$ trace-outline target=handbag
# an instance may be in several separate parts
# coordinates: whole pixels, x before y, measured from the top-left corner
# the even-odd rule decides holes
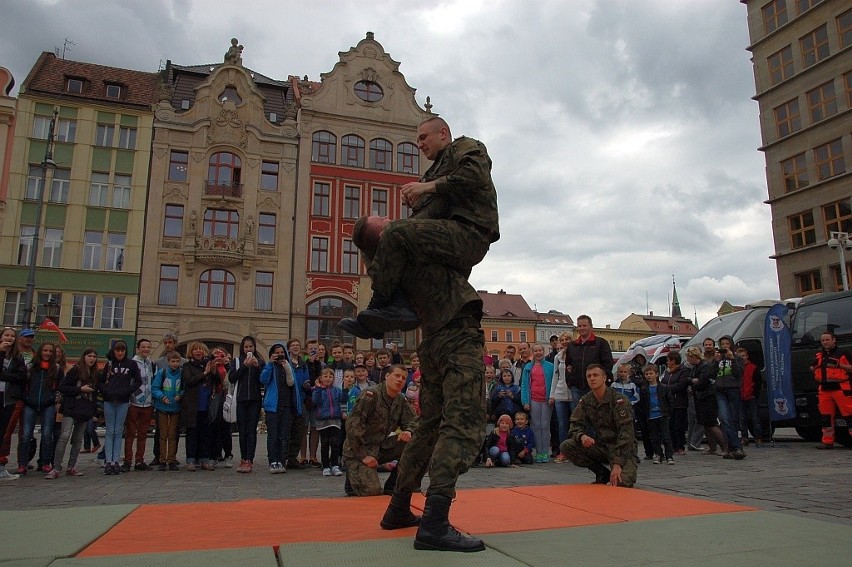
[[[237,419],[237,394],[239,383],[238,381],[234,386],[231,392],[229,388],[229,392],[225,397],[222,408],[223,418],[226,423],[236,423]]]

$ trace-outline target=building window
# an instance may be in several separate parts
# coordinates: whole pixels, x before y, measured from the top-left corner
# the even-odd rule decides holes
[[[96,137],[94,145],[108,147],[112,146],[115,128],[113,125],[98,124],[96,128]]]
[[[347,317],[353,317],[357,314],[356,305],[335,297],[324,297],[308,304],[306,322],[306,339],[316,339],[328,343],[337,339],[344,343],[354,343],[354,337],[341,331],[337,325],[340,319]]]
[[[514,332],[510,330],[506,330],[508,331],[505,331],[505,342],[511,343],[514,342],[513,333]]]
[[[107,238],[107,248],[105,269],[109,271],[122,271],[125,263],[125,254],[124,254],[126,238],[126,234],[122,233],[108,233]]]
[[[397,158],[397,171],[402,173],[415,174],[419,174],[419,155],[417,146],[414,144],[406,142],[398,145]]]
[[[109,174],[103,173],[93,172],[91,176],[89,202],[89,206],[98,207],[106,207],[108,202],[109,186]]]
[[[61,259],[64,230],[59,228],[46,228],[42,251],[42,260],[41,265],[44,267],[52,267],[56,268],[61,267]]]
[[[178,237],[182,236],[183,230],[183,226],[184,206],[175,204],[166,204],[165,207],[163,231],[163,237]]]
[[[847,107],[852,108],[852,72],[844,73],[844,86],[846,94]]]
[[[827,29],[827,25],[823,25],[808,34],[800,38],[800,44],[802,55],[802,62],[803,68],[807,68],[824,59],[829,56],[829,49]]]
[[[407,202],[402,201],[400,207],[400,218],[405,219],[409,218],[411,214],[411,209]]]
[[[242,103],[242,100],[235,86],[231,85],[227,85],[224,89],[220,94],[218,98],[221,103],[225,103],[227,101],[233,102],[236,106]]]
[[[344,186],[344,204],[343,217],[347,219],[357,219],[360,215],[360,195],[361,189],[357,186]]]
[[[789,192],[809,186],[806,158],[805,153],[801,153],[791,157],[781,162],[782,177],[784,182],[785,192]]]
[[[342,248],[342,273],[347,274],[358,274],[359,270],[359,253],[358,249],[351,240],[345,239],[344,238]]]
[[[525,331],[519,331],[519,342],[527,342],[527,332]]]
[[[35,231],[35,227],[33,226],[21,225],[20,230],[18,254],[18,265],[26,266],[30,264]]]
[[[73,295],[72,306],[71,327],[80,328],[94,328],[96,300],[96,295],[78,295]]]
[[[116,84],[106,84],[105,92],[106,98],[116,98],[116,99],[121,97],[121,86]]]
[[[822,292],[822,285],[820,271],[817,270],[801,273],[795,275],[796,280],[799,291],[799,295],[803,296],[814,293]]]
[[[815,123],[837,113],[837,105],[833,80],[810,91],[806,94],[809,110],[811,123]]]
[[[336,136],[330,132],[324,131],[320,131],[313,134],[312,139],[312,162],[332,164],[335,163],[336,147]]]
[[[255,291],[255,309],[261,311],[272,311],[273,284],[273,273],[269,272],[261,272],[256,272]]]
[[[772,32],[782,25],[786,24],[788,20],[786,6],[786,0],[773,0],[762,7],[761,10],[764,26],[764,31],[767,35]]]
[[[101,270],[101,258],[103,243],[103,234],[98,231],[85,231],[84,236],[84,243],[82,261],[82,269],[87,270]]]
[[[368,102],[376,102],[382,99],[383,95],[383,91],[380,85],[371,81],[360,81],[355,84],[354,89],[355,94],[361,99]]]
[[[135,128],[121,126],[119,129],[119,142],[118,147],[122,149],[134,150],[136,147],[136,136],[137,132]]]
[[[69,194],[71,170],[56,168],[54,171],[48,201],[54,203],[67,203]]]
[[[779,106],[774,109],[774,114],[776,126],[776,132],[779,138],[786,136],[801,129],[801,120],[799,108],[798,99],[793,99]]]
[[[770,81],[771,85],[775,85],[793,76],[794,71],[793,66],[793,61],[792,48],[788,45],[777,52],[769,56],[768,61],[768,68],[770,76]]]
[[[41,197],[41,190],[44,172],[42,166],[30,166],[27,180],[27,184],[24,199],[27,200],[39,200]]]
[[[830,266],[830,270],[832,275],[832,280],[834,283],[834,291],[842,291],[844,290],[840,266],[839,264],[835,266]],[[852,262],[846,264],[847,281],[848,289],[852,289]]]
[[[204,216],[203,235],[208,237],[217,236],[221,236],[233,239],[237,239],[239,224],[239,216],[238,211],[217,209],[207,209]]]
[[[375,139],[370,141],[370,168],[378,170],[392,171],[392,144],[386,140],[382,139]]]
[[[837,24],[839,41],[841,48],[849,47],[852,43],[852,8],[843,13],[837,17]]]
[[[329,242],[328,238],[322,237],[311,237],[311,271],[320,272],[328,272],[328,251]]]
[[[347,135],[342,138],[341,145],[341,164],[347,166],[360,167],[364,167],[364,162],[365,144],[363,139],[354,135]]]
[[[207,178],[207,195],[212,195],[240,197],[242,193],[241,176],[241,159],[234,154],[227,152],[219,152],[214,154],[210,157]]]
[[[497,342],[498,340],[498,331],[496,330],[491,330],[490,336],[491,336],[490,342]]]
[[[384,217],[388,216],[388,191],[384,189],[372,189],[371,214]]]
[[[198,307],[219,308],[234,309],[235,285],[235,278],[231,273],[225,270],[218,269],[214,269],[203,272],[200,277],[199,282]]]
[[[79,79],[71,78],[66,79],[66,92],[76,94],[81,94],[83,91],[83,80]]]
[[[797,15],[801,15],[804,12],[808,10],[818,4],[824,0],[796,0],[796,5]]]
[[[330,204],[330,183],[315,182],[314,185],[312,214],[316,216],[329,216]]]
[[[76,121],[64,119],[57,119],[54,132],[54,140],[60,142],[72,143],[75,141],[76,129]],[[51,117],[35,116],[33,124],[33,133],[31,137],[44,140],[48,139]]]
[[[168,177],[169,181],[174,181],[183,182],[187,181],[188,171],[188,152],[182,151],[174,151],[173,149],[170,153],[170,159]]]
[[[825,225],[825,231],[826,239],[830,238],[831,232],[852,232],[852,208],[848,199],[822,206]]]
[[[177,296],[179,273],[179,266],[171,265],[161,265],[160,270],[158,294],[158,305],[177,305]]]
[[[276,239],[276,215],[267,213],[259,213],[258,222],[258,243],[266,245],[275,245]]]
[[[25,296],[24,292],[18,291],[6,291],[3,320],[3,324],[9,326],[16,326],[21,323],[24,317],[24,302]]]
[[[124,327],[125,297],[104,296],[103,301],[100,326],[103,329],[120,329]]]
[[[799,214],[788,217],[792,248],[795,249],[814,244],[816,242],[813,211],[806,211]]]
[[[278,191],[279,162],[262,161],[260,189],[267,191]]]
[[[824,180],[841,174],[845,172],[845,164],[841,139],[837,139],[826,144],[814,148],[814,154],[819,180]]]
[[[131,205],[131,176],[125,175],[120,175],[116,174],[114,178],[114,185],[112,205],[113,208],[125,209],[129,209]]]

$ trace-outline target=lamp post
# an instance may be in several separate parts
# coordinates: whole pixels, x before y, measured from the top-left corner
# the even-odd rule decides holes
[[[834,250],[838,250],[840,261],[840,271],[842,282],[843,291],[848,291],[849,287],[845,255],[845,250],[852,250],[852,241],[848,232],[840,232],[832,231],[830,234],[831,237],[827,243],[830,249]]]
[[[29,258],[29,266],[23,310],[24,319],[22,323],[23,328],[30,328],[33,323],[33,308],[35,285],[35,275],[41,226],[41,221],[43,208],[44,194],[47,187],[48,169],[55,168],[56,164],[53,160],[53,142],[58,110],[54,110],[53,117],[50,122],[44,160],[41,164],[42,170],[42,176],[41,185],[38,189],[34,231]]]
[[[58,324],[58,319],[61,307],[54,297],[50,297],[44,305],[45,311],[45,318],[50,320],[54,323]]]

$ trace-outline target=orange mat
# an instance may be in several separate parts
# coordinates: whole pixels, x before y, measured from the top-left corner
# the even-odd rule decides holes
[[[382,497],[285,500],[247,500],[234,502],[142,505],[81,552],[79,556],[94,556],[191,550],[236,548],[306,542],[341,542],[412,537],[416,529],[386,531],[377,526],[390,498]],[[553,485],[497,489],[478,489],[459,491],[449,517],[457,529],[474,534],[484,534],[562,528],[694,515],[746,511],[753,508],[644,491],[595,485]],[[422,509],[424,498],[418,494],[412,501],[413,507]]]

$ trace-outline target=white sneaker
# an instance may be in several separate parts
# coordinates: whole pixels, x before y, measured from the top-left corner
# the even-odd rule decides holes
[[[225,468],[233,468],[233,458],[231,457],[226,457],[221,465]]]
[[[14,474],[8,472],[5,467],[0,467],[0,481],[11,480],[15,480],[20,478],[20,475]]]
[[[324,468],[322,471],[322,475],[327,477],[332,475],[332,470],[329,468]]]
[[[339,466],[333,466],[331,470],[331,474],[334,476],[341,476],[344,474],[343,473]]]

